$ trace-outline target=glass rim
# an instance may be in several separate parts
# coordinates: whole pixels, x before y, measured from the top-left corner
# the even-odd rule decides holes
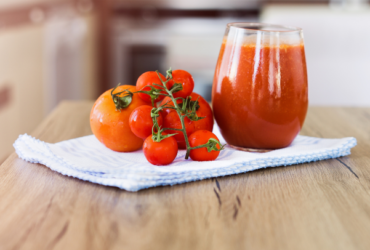
[[[270,33],[279,32],[299,32],[303,29],[295,26],[291,26],[272,24],[266,23],[246,22],[233,22],[227,24],[228,29],[229,27],[240,29],[252,31],[257,32],[272,32]],[[252,28],[250,27],[255,27],[258,26],[263,26],[275,28],[275,30],[264,29],[260,29]]]

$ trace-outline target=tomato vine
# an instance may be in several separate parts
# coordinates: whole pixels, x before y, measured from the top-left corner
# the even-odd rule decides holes
[[[119,110],[128,106],[132,100],[133,93],[143,93],[149,95],[151,100],[152,106],[151,117],[153,121],[152,136],[153,141],[158,142],[172,136],[177,134],[169,134],[163,133],[167,130],[178,131],[183,133],[186,146],[186,152],[185,159],[189,159],[190,151],[194,149],[207,148],[207,152],[215,151],[219,151],[223,150],[225,145],[223,145],[217,140],[213,138],[210,138],[207,143],[194,147],[190,147],[189,139],[185,127],[185,119],[186,117],[192,121],[197,121],[202,119],[205,117],[198,117],[196,112],[199,107],[198,99],[194,101],[189,96],[185,98],[181,97],[174,97],[174,93],[180,91],[184,88],[181,83],[174,83],[169,90],[167,83],[173,80],[171,69],[167,70],[166,81],[162,80],[158,71],[156,71],[158,77],[162,85],[154,83],[151,84],[154,86],[146,86],[150,90],[140,90],[135,92],[123,91],[113,94],[115,89],[112,90],[111,95],[117,110]],[[171,109],[176,111],[181,123],[181,129],[175,128],[161,128],[158,124],[156,119],[159,115],[159,113],[164,109]],[[170,98],[173,106],[168,102],[159,107],[155,107],[155,100],[160,96],[165,96]]]

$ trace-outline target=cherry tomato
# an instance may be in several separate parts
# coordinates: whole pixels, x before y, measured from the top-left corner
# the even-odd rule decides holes
[[[197,121],[193,121],[195,127],[195,131],[200,130],[205,130],[212,131],[214,122],[212,109],[208,103],[203,97],[198,94],[194,92],[190,94],[192,102],[193,101],[198,100],[199,105],[199,109],[195,113],[200,117],[206,117],[202,119]],[[162,106],[167,103],[167,105],[173,106],[173,102],[172,102],[170,97],[165,97],[160,104],[160,106]],[[170,109],[166,108],[167,109],[163,109],[163,115],[166,116],[169,112],[174,110]],[[181,104],[182,100],[177,100],[178,104]]]
[[[146,158],[151,164],[156,165],[167,165],[173,162],[176,157],[178,152],[178,148],[177,143],[173,136],[165,138],[159,142],[154,142],[152,136],[148,136],[144,142],[143,147],[143,151]]]
[[[180,119],[176,111],[172,110],[171,112],[166,115],[164,119],[163,126],[165,128],[170,128],[181,129],[182,127]],[[171,130],[167,130],[165,131],[169,134],[177,134],[173,136],[176,141],[181,143],[185,141],[184,135],[181,131]],[[194,125],[189,118],[185,117],[184,121],[185,127],[186,132],[188,136],[194,132]]]
[[[173,79],[167,83],[167,89],[171,89],[174,84],[177,83],[181,83],[182,85],[183,89],[173,94],[175,98],[180,97],[185,98],[191,94],[194,88],[194,82],[193,78],[191,74],[184,70],[176,70],[172,71],[172,77]]]
[[[129,124],[132,132],[138,137],[145,139],[150,135],[152,134],[153,121],[151,117],[151,111],[153,107],[152,107],[148,105],[143,105],[133,110],[129,118]],[[161,113],[158,114],[160,115],[156,118],[159,126],[161,127],[163,123],[163,118]]]
[[[190,135],[189,139],[189,143],[191,147],[194,147],[202,145],[207,143],[210,138],[215,138],[213,139],[219,140],[216,135],[211,132],[207,130],[199,130]],[[192,160],[197,161],[211,161],[215,160],[218,156],[220,152],[221,151],[214,151],[208,152],[207,147],[202,147],[204,148],[194,149],[190,151],[190,156]],[[219,149],[220,149],[220,145],[215,146]]]
[[[132,101],[129,106],[117,111],[111,95],[111,90],[108,90],[98,98],[92,108],[90,115],[90,125],[93,133],[99,141],[112,150],[120,152],[128,152],[137,150],[141,148],[144,140],[136,136],[131,130],[129,124],[129,116],[134,109],[138,107],[146,104],[137,94],[133,94]],[[132,92],[136,91],[135,86],[127,85],[116,87],[115,93],[123,91],[127,89]]]
[[[158,106],[162,106],[166,104],[166,106],[174,106],[172,101],[171,98],[167,96],[168,97],[166,97],[162,100]],[[173,109],[165,108],[164,108],[162,112],[162,113],[164,116],[165,117],[169,112],[173,111]],[[182,100],[177,100],[177,103],[180,104],[182,103]]]
[[[163,86],[156,72],[154,71],[150,71],[143,73],[138,79],[136,85],[136,90],[138,91],[142,90],[145,91],[149,91],[152,89],[148,86],[152,86],[157,89],[161,88],[152,84],[154,83]],[[148,94],[142,93],[138,93],[141,99],[148,103],[151,103],[151,98]],[[163,95],[159,95],[153,102],[157,102],[163,99],[164,97]],[[166,81],[166,78],[160,73],[159,72],[160,78],[161,76],[162,81]],[[166,93],[164,90],[162,93]]]
[[[198,99],[199,104],[199,108],[196,112],[199,118],[200,117],[206,117],[202,119],[197,121],[194,121],[195,131],[202,130],[207,130],[212,132],[214,123],[213,114],[213,112],[210,106],[206,100],[201,96],[194,92],[191,95],[192,100],[194,101]]]

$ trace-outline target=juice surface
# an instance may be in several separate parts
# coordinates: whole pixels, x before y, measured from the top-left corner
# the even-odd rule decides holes
[[[266,45],[257,47],[253,44],[244,44],[237,47],[224,43],[222,45],[216,68],[213,84],[212,100],[215,118],[225,139],[229,144],[240,147],[263,149],[275,149],[289,146],[301,129],[306,115],[308,104],[308,95],[306,62],[303,44],[291,45],[270,46]]]

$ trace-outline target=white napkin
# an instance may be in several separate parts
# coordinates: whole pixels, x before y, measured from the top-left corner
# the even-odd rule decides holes
[[[146,188],[164,185],[172,185],[214,177],[243,173],[261,168],[283,166],[340,157],[350,154],[350,149],[357,144],[356,139],[352,137],[337,139],[325,139],[298,135],[289,147],[264,153],[254,153],[239,151],[227,146],[221,151],[217,160],[208,162],[199,162],[184,159],[185,150],[180,150],[174,162],[167,166],[154,166],[147,162],[142,150],[129,153],[118,153],[107,148],[96,139],[94,135],[77,138],[53,144],[40,141],[24,133],[13,143],[16,152],[20,158],[32,163],[40,163],[61,174],[108,186],[114,186],[130,191],[136,191]],[[223,145],[225,142],[216,125],[214,131]]]

